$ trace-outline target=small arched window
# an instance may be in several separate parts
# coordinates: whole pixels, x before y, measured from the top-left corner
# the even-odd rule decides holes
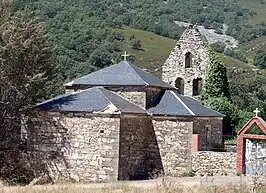
[[[202,87],[202,78],[196,78],[198,79],[194,79],[193,82],[193,96],[198,96],[200,94]]]
[[[188,51],[185,55],[185,68],[191,68],[192,64],[192,54],[189,52]]]
[[[178,93],[184,95],[184,80],[181,78],[177,78],[175,82],[175,86],[178,90]]]

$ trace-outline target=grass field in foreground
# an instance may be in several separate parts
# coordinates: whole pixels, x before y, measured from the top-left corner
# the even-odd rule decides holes
[[[185,187],[179,184],[174,184],[170,182],[164,182],[159,184],[152,188],[144,187],[133,187],[126,184],[122,184],[109,186],[104,187],[92,188],[88,185],[66,185],[36,186],[14,187],[0,187],[0,192],[3,193],[251,193],[252,188],[245,185],[238,185],[240,186],[230,185],[217,186],[211,185],[200,185],[189,187]],[[266,193],[266,189],[262,188],[257,190],[257,193]]]

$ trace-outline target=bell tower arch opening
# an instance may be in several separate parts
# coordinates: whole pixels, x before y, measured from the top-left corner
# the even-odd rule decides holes
[[[177,78],[175,82],[175,86],[178,90],[178,93],[184,95],[184,80],[183,79],[179,77],[180,78]]]
[[[199,95],[202,88],[202,83],[203,85],[202,80],[202,78],[196,78],[198,79],[194,79],[193,82],[193,96],[198,96]]]
[[[191,68],[192,66],[192,56],[191,52],[187,52],[185,55],[185,68]]]

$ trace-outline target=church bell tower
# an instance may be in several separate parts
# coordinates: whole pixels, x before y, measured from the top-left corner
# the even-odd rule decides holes
[[[164,64],[162,68],[162,80],[170,84],[178,89],[180,94],[190,96],[195,96],[199,95],[203,84],[207,65],[209,62],[207,43],[205,42],[203,37],[196,26],[191,25],[187,28],[174,48],[171,52],[169,57]]]

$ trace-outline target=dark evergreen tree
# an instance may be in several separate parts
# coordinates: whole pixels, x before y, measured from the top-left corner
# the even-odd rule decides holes
[[[225,66],[221,63],[216,53],[211,50],[209,50],[209,52],[210,62],[207,67],[207,71],[205,80],[201,94],[201,100],[204,105],[208,106],[213,109],[224,114],[226,116],[225,119],[225,126],[224,133],[227,134],[232,134],[234,130],[235,121],[236,113],[235,115],[236,110],[234,105],[232,104],[230,100],[231,100],[228,80],[227,75],[227,70]]]
[[[6,8],[6,11],[0,9],[0,145],[1,149],[0,154],[0,180],[4,180],[13,183],[17,182],[24,183],[28,182],[30,173],[27,173],[28,165],[24,158],[24,145],[21,139],[21,122],[24,116],[34,103],[45,98],[49,95],[48,91],[57,92],[51,88],[56,84],[52,80],[54,74],[56,74],[54,70],[55,63],[53,55],[53,47],[45,31],[43,23],[38,22],[37,20],[31,17],[31,14],[20,11],[12,14],[11,9]]]
[[[207,71],[204,85],[201,94],[201,100],[204,101],[209,99],[210,98],[214,98],[225,97],[230,100],[230,94],[228,80],[227,75],[227,71],[226,67],[222,64],[218,57],[216,53],[215,53],[211,50],[209,50],[210,63],[209,63],[207,67]]]
[[[255,62],[255,65],[261,68],[265,69],[266,67],[266,52],[260,52],[256,55],[255,59],[254,64]]]

